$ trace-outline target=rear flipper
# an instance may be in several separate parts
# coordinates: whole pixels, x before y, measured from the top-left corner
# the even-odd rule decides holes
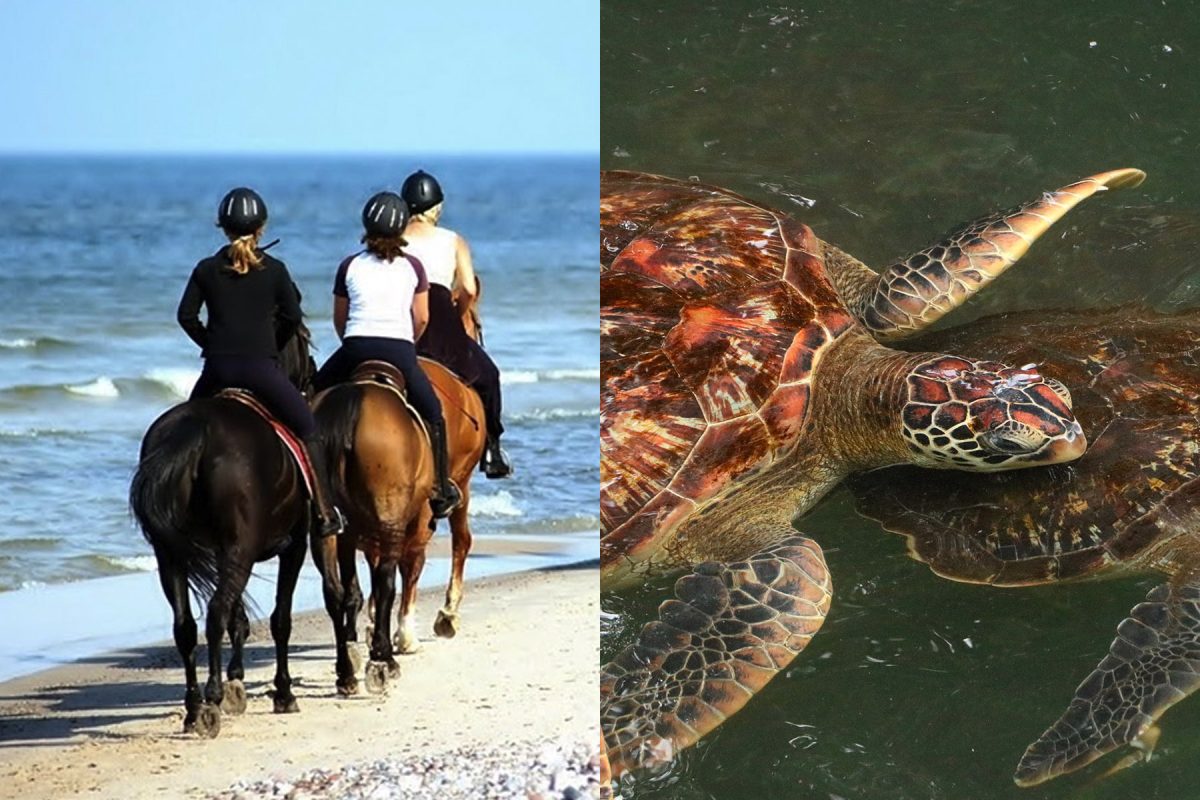
[[[1065,714],[1025,751],[1013,778],[1019,786],[1031,786],[1078,769],[1127,744],[1137,750],[1117,765],[1116,770],[1149,757],[1158,736],[1157,721],[1168,709],[1200,687],[1200,584],[1156,586],[1118,627],[1118,634],[1105,658],[1079,687]]]
[[[676,598],[661,604],[658,621],[647,623],[636,640],[601,670],[601,723],[614,778],[627,769],[663,764],[734,714],[806,646],[824,620],[831,599],[831,586],[823,555],[816,543],[788,529],[782,541],[742,562],[727,564],[705,562],[675,583]]]

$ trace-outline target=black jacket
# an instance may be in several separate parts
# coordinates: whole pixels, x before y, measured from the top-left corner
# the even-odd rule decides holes
[[[233,355],[278,357],[280,349],[296,331],[302,319],[299,294],[284,263],[263,252],[261,267],[240,275],[233,271],[226,246],[213,255],[200,261],[193,271],[178,307],[177,320],[186,333],[202,348],[203,355]],[[207,308],[207,324],[201,322],[199,316],[202,304]]]

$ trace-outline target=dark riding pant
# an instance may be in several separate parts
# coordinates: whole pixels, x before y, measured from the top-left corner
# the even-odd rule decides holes
[[[338,350],[334,352],[317,373],[313,382],[317,392],[335,384],[348,380],[357,365],[368,360],[382,360],[394,366],[405,376],[407,399],[427,423],[434,424],[443,422],[441,405],[427,377],[419,367],[414,344],[406,340],[382,337],[346,337]]]
[[[501,420],[501,395],[500,372],[493,360],[478,342],[467,334],[458,311],[454,305],[450,291],[441,285],[432,284],[429,291],[429,324],[417,344],[418,354],[438,361],[456,374],[479,394],[484,408],[486,431],[490,437],[498,437],[504,430]]]
[[[302,394],[289,380],[276,360],[268,357],[250,356],[213,355],[206,357],[202,372],[192,391],[190,399],[209,397],[226,388],[240,388],[249,390],[300,438],[306,439],[314,433],[316,426],[312,411]]]

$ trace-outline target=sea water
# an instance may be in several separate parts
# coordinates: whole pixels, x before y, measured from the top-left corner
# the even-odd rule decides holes
[[[245,184],[260,191],[271,210],[265,240],[282,239],[271,253],[285,262],[299,286],[319,362],[337,347],[331,319],[333,273],[343,257],[360,249],[360,209],[373,192],[398,188],[406,175],[420,167],[439,177],[447,196],[442,223],[467,237],[484,289],[482,309],[487,349],[502,370],[506,448],[517,471],[509,481],[474,480],[471,510],[476,537],[534,537],[539,547],[562,541],[563,559],[594,551],[598,498],[598,284],[594,264],[598,170],[592,157],[26,157],[0,156],[0,592],[34,591],[47,585],[154,570],[154,558],[128,513],[127,494],[143,432],[158,415],[186,398],[201,368],[198,349],[174,322],[177,302],[195,263],[225,243],[214,223],[218,201],[229,188]],[[12,631],[12,623],[0,616],[0,629]]]

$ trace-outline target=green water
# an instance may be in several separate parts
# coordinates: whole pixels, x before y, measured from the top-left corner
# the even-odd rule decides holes
[[[794,213],[823,236],[877,267],[929,243],[958,222],[1106,169],[1135,165],[1150,173],[1144,186],[1091,199],[1055,227],[1015,269],[946,321],[954,325],[988,313],[1022,308],[1107,307],[1136,300],[1164,309],[1200,307],[1200,261],[1194,256],[1200,225],[1200,3],[880,3],[860,1],[783,4],[605,1],[602,5],[602,166],[698,177]],[[629,800],[712,798],[1186,798],[1200,796],[1200,698],[1184,702],[1165,716],[1163,738],[1153,760],[1098,782],[1103,765],[1031,790],[1016,789],[1009,777],[1025,747],[1064,710],[1076,685],[1104,655],[1119,622],[1159,579],[1150,575],[1034,589],[999,590],[947,582],[905,556],[902,540],[855,516],[847,496],[836,491],[801,523],[825,548],[836,588],[832,614],[809,648],[744,710],[664,773],[623,784]],[[672,584],[667,580],[629,595],[604,599],[626,624],[612,625],[601,647],[606,658],[650,614]]]

